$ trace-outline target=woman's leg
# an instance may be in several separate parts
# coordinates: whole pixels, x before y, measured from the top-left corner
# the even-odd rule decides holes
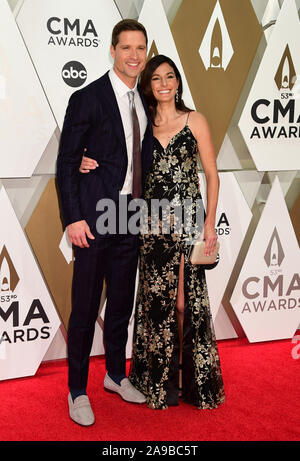
[[[177,300],[176,304],[177,312],[178,327],[179,337],[179,387],[181,390],[182,386],[182,347],[183,331],[184,309],[184,256],[182,253],[181,257],[179,271],[179,277],[177,295]]]

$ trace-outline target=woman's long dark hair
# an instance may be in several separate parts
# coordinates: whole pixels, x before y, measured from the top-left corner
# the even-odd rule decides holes
[[[151,82],[152,76],[155,71],[161,64],[166,63],[170,65],[173,69],[176,77],[179,83],[178,90],[178,102],[175,98],[175,106],[178,111],[189,112],[192,110],[186,107],[182,98],[183,87],[182,86],[182,79],[179,71],[177,67],[173,61],[169,57],[162,55],[156,55],[148,61],[140,77],[140,86],[149,107],[151,119],[153,124],[155,125],[155,119],[157,111],[157,102],[153,94],[151,86]]]

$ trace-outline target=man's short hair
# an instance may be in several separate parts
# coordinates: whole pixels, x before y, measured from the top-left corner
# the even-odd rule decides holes
[[[148,42],[148,39],[145,27],[140,23],[137,21],[133,19],[124,19],[117,23],[114,27],[112,33],[111,45],[115,48],[119,40],[119,36],[121,32],[126,31],[140,31],[144,34],[146,41],[146,46]]]

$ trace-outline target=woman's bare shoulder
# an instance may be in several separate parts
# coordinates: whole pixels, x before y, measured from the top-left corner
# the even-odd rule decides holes
[[[199,134],[203,133],[203,131],[209,130],[209,126],[206,117],[202,113],[195,111],[191,111],[193,112],[190,112],[189,120],[189,124],[190,128],[194,134]]]
[[[189,121],[191,121],[193,123],[207,123],[206,117],[201,113],[197,111],[192,111],[190,112]]]

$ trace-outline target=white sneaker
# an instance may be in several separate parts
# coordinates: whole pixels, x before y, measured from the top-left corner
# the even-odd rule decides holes
[[[117,393],[121,396],[123,400],[133,403],[145,403],[146,399],[143,394],[134,387],[131,383],[128,378],[124,378],[119,385],[114,382],[109,376],[107,372],[104,381],[104,389],[109,392]]]

